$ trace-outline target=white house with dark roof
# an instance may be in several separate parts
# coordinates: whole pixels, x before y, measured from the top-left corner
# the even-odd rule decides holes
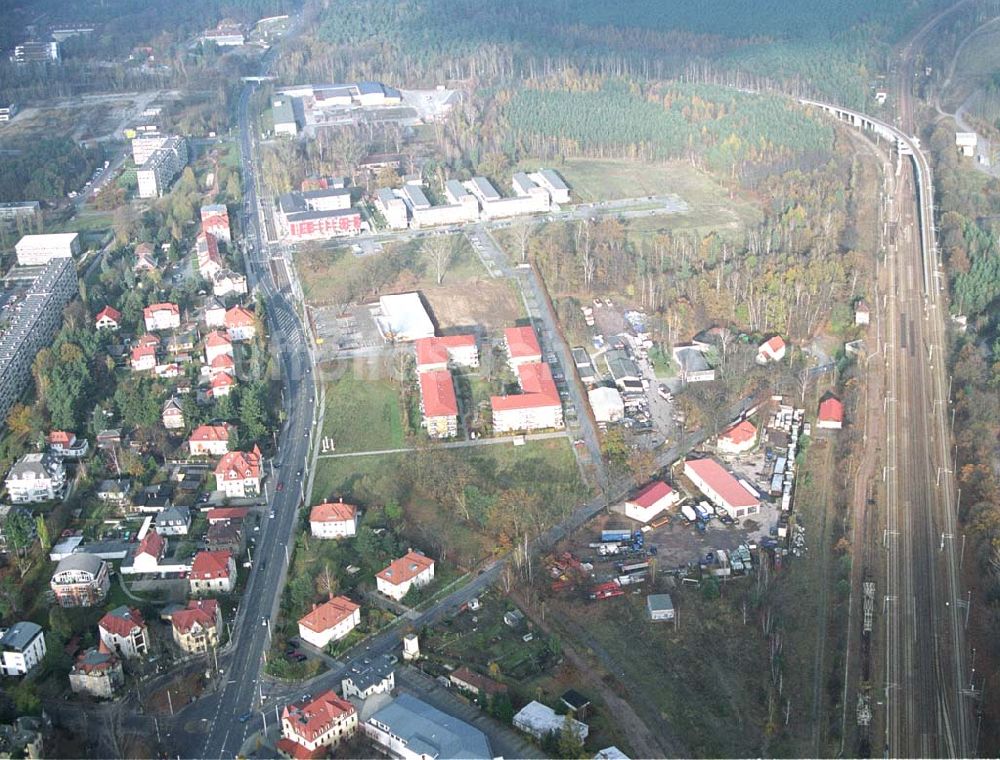
[[[38,624],[28,621],[21,621],[6,629],[0,629],[0,672],[7,676],[23,676],[33,669],[42,659],[46,652],[46,646],[43,630]]]

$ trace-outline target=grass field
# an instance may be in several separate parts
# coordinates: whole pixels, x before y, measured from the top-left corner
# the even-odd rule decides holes
[[[365,371],[367,364],[359,362],[344,369],[343,374],[336,380],[326,384],[326,404],[323,435],[332,437],[338,452],[370,451],[403,447],[405,441],[401,404],[398,391],[385,379],[372,372]]]
[[[1000,21],[988,25],[984,31],[970,38],[957,59],[952,79],[942,97],[942,108],[950,112],[958,108],[971,93],[985,84],[1000,68]]]
[[[538,499],[538,510],[522,518],[531,521],[532,526],[553,524],[588,497],[568,440],[531,441],[520,447],[504,444],[418,451],[397,454],[338,458],[319,458],[311,503],[334,496],[364,504],[384,505],[391,502],[401,504],[405,514],[406,534],[420,546],[435,542],[458,567],[470,567],[488,556],[503,541],[498,538],[494,524],[466,518],[448,496],[456,491],[489,503],[523,490]]]

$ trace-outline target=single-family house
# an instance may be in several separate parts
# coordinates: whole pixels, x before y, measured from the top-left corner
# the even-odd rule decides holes
[[[775,335],[763,343],[759,346],[756,358],[757,363],[763,365],[768,363],[781,361],[786,356],[786,343],[780,335]]]
[[[345,698],[355,697],[362,700],[367,699],[374,694],[391,694],[395,685],[394,671],[395,667],[395,658],[385,654],[355,659],[341,681],[342,693]]]
[[[180,649],[189,653],[205,653],[209,648],[218,646],[222,625],[221,610],[216,599],[203,599],[201,600],[189,600],[186,609],[174,611],[170,617],[173,639]]]
[[[230,593],[235,587],[237,575],[235,562],[230,551],[201,551],[195,556],[189,578],[191,592],[195,594],[210,592],[221,593]]]
[[[325,648],[329,643],[343,638],[360,623],[360,606],[344,596],[336,596],[319,605],[314,604],[312,610],[298,620],[299,635],[302,640],[320,649]]]
[[[57,602],[63,607],[84,607],[95,606],[103,601],[110,587],[110,575],[108,563],[95,555],[83,552],[71,554],[60,560],[50,580],[50,587],[54,594]]]
[[[149,651],[149,637],[148,628],[139,610],[122,605],[112,610],[103,616],[98,624],[100,641],[107,647],[108,651],[126,659],[139,657],[147,655]]]
[[[153,524],[154,530],[162,536],[179,535],[188,535],[191,523],[191,515],[187,506],[171,505],[160,511],[154,517]]]
[[[86,650],[75,661],[70,671],[69,678],[70,688],[73,693],[86,694],[95,698],[112,699],[117,691],[124,685],[124,676],[121,660],[113,654],[103,645]]]
[[[203,310],[206,327],[213,329],[225,327],[225,322],[226,308],[219,298],[214,296],[210,296],[205,299]]]
[[[434,560],[418,552],[410,551],[403,557],[395,560],[387,567],[376,574],[377,586],[378,591],[397,601],[401,600],[411,588],[420,588],[430,583],[434,577]]]
[[[278,751],[285,756],[295,758],[310,758],[325,755],[356,733],[358,726],[358,717],[356,707],[330,690],[308,701],[287,705],[282,712],[281,737],[277,745]]]
[[[231,358],[235,355],[232,342],[226,334],[220,331],[213,331],[205,338],[205,358],[206,364],[212,365],[213,361],[220,356],[227,356]]]
[[[231,375],[226,372],[219,372],[211,376],[209,387],[209,394],[211,398],[216,399],[225,397],[229,395],[232,389],[236,385],[236,381]]]
[[[145,372],[154,370],[157,364],[156,357],[156,347],[148,345],[136,345],[131,349],[130,359],[130,363],[132,371],[137,372]]]
[[[0,629],[0,673],[6,676],[24,676],[40,663],[46,653],[46,646],[43,629],[37,624],[30,621],[21,621],[5,629]]]
[[[173,303],[157,303],[146,307],[143,311],[144,321],[145,327],[148,332],[175,329],[180,326],[180,310],[178,305]]]
[[[233,341],[240,341],[249,340],[253,338],[256,332],[256,319],[253,313],[247,309],[241,306],[235,306],[227,311],[225,321],[226,329],[230,339]]]
[[[217,465],[214,472],[216,479],[217,489],[223,492],[227,498],[247,498],[259,496],[261,487],[261,469],[262,457],[259,447],[255,445],[252,451],[248,452],[235,451],[224,454]]]
[[[138,544],[133,557],[133,573],[155,573],[159,571],[159,565],[167,550],[167,541],[154,529],[150,529]]]
[[[219,425],[201,425],[194,430],[189,439],[189,449],[192,456],[222,456],[229,451],[229,439],[234,427],[227,423],[223,423]]]
[[[121,506],[127,502],[131,489],[131,480],[126,478],[107,479],[100,481],[95,492],[98,499],[107,503]]]
[[[110,330],[114,331],[119,329],[122,317],[121,312],[108,304],[99,311],[95,317],[95,329],[99,330]]]
[[[310,529],[313,537],[328,539],[336,539],[356,536],[358,511],[355,505],[344,503],[342,498],[336,502],[326,502],[313,506],[310,512]]]
[[[50,452],[60,459],[81,459],[89,451],[89,444],[87,439],[78,439],[75,433],[66,431],[51,431],[47,438]]]
[[[175,397],[171,397],[164,402],[161,417],[164,427],[169,430],[183,429],[185,425],[185,419],[183,409],[179,399]]]
[[[562,731],[567,720],[565,716],[557,714],[553,709],[537,701],[531,701],[512,718],[514,727],[532,736],[539,741],[545,740],[549,735],[558,734]],[[584,723],[571,717],[568,722],[577,737],[581,742],[585,740],[589,733],[589,727]]]

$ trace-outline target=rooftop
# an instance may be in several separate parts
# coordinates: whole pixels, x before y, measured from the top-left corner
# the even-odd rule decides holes
[[[394,664],[392,658],[388,655],[383,654],[354,661],[345,675],[345,679],[350,679],[353,684],[359,691],[364,692],[386,679],[394,670]]]
[[[326,502],[313,506],[310,513],[310,522],[339,522],[343,521],[354,520],[357,514],[357,507],[351,504],[347,504],[342,501],[337,502]]]
[[[345,620],[349,619],[360,606],[344,596],[338,596],[316,606],[299,620],[299,624],[316,632],[324,632],[334,627]]]
[[[685,461],[685,468],[691,470],[709,486],[732,508],[743,507],[751,507],[759,505],[759,500],[747,491],[732,474],[716,461],[710,458]]]
[[[388,567],[377,573],[377,577],[394,585],[399,585],[412,579],[434,565],[434,560],[416,552],[411,551],[403,557],[395,560]]]
[[[662,481],[653,481],[642,489],[630,501],[643,508],[647,508],[652,506],[662,499],[673,493],[673,489],[666,483]]]
[[[534,330],[530,325],[505,329],[505,338],[511,357],[515,359],[524,358],[541,357],[541,350]]]
[[[434,371],[420,373],[419,380],[422,404],[425,416],[432,417],[454,416],[458,414],[458,405],[451,374],[448,370],[436,370]]]
[[[409,751],[440,760],[462,759],[467,760],[487,759],[493,757],[488,740],[480,730],[456,718],[446,714],[426,703],[408,694],[402,694],[394,700],[374,713],[369,720],[383,725],[404,742]]]

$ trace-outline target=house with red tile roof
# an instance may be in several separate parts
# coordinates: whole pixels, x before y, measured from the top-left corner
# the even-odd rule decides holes
[[[420,588],[430,583],[434,577],[434,560],[424,555],[414,551],[410,551],[403,557],[395,560],[387,567],[376,574],[377,587],[378,591],[397,601],[401,600],[411,588]]]
[[[194,429],[189,439],[189,449],[192,456],[221,456],[228,452],[230,435],[235,428],[227,422],[220,425],[202,425]]]
[[[488,696],[504,693],[508,691],[506,686],[478,673],[474,672],[463,666],[453,671],[449,676],[449,680],[459,689],[473,696],[477,696],[481,692]]]
[[[653,481],[641,489],[634,495],[626,500],[624,507],[625,515],[643,523],[647,523],[656,516],[679,501],[679,494],[666,483],[662,481]]]
[[[149,530],[139,543],[133,558],[132,573],[154,573],[159,571],[159,565],[167,550],[167,540],[160,535],[156,530]]]
[[[719,452],[729,454],[740,454],[752,450],[756,444],[757,436],[757,428],[748,420],[741,420],[719,434],[717,442],[717,448]]]
[[[178,305],[173,303],[157,303],[144,308],[143,312],[145,327],[147,331],[151,332],[163,330],[175,329],[180,326],[180,310]]]
[[[338,502],[326,502],[313,506],[310,513],[310,528],[312,536],[325,539],[336,539],[356,536],[358,512],[356,505],[344,503],[341,498]]]
[[[530,431],[542,429],[558,429],[564,426],[561,400],[548,364],[540,362],[526,362],[515,365],[522,393],[491,397],[493,428],[495,433]]]
[[[217,358],[223,356],[227,356],[231,358],[234,356],[234,349],[231,341],[227,334],[220,331],[213,331],[205,338],[205,360],[206,364],[212,365]]]
[[[235,363],[231,354],[221,354],[212,359],[208,366],[208,373],[210,378],[213,378],[221,373],[235,375]]]
[[[209,509],[206,515],[209,525],[219,522],[232,520],[233,521],[241,521],[245,519],[249,513],[249,509],[245,507],[221,507]]]
[[[259,447],[255,445],[252,451],[248,452],[235,451],[229,452],[222,456],[214,471],[216,479],[217,489],[223,492],[227,498],[246,498],[259,495],[261,483],[261,467],[262,457]]]
[[[130,365],[133,372],[142,372],[154,370],[156,366],[156,348],[148,345],[137,345],[132,348],[130,356]]]
[[[100,640],[107,648],[111,652],[125,659],[148,655],[149,649],[148,628],[139,610],[122,605],[104,615],[98,623]]]
[[[319,605],[314,604],[312,610],[298,620],[299,637],[303,640],[320,649],[325,648],[329,643],[343,638],[360,623],[360,606],[344,596],[336,596]]]
[[[224,263],[220,254],[216,237],[209,233],[202,232],[197,235],[195,243],[195,252],[200,275],[207,280],[212,280],[217,273],[222,270]]]
[[[197,553],[194,559],[189,577],[191,592],[195,594],[208,592],[223,593],[229,593],[235,588],[237,573],[234,559],[230,551],[226,550],[218,551],[201,551]]]
[[[95,317],[95,328],[98,330],[118,330],[120,326],[122,316],[120,311],[109,305],[107,305],[99,311]]]
[[[213,375],[210,381],[209,394],[211,398],[216,399],[228,396],[233,388],[236,384],[236,380],[229,374],[225,372],[221,372]]]
[[[230,221],[227,207],[223,204],[210,204],[201,206],[200,211],[202,230],[227,243],[231,242],[231,236]]]
[[[769,339],[759,346],[756,358],[757,363],[763,365],[768,363],[781,361],[786,356],[786,345],[783,339],[779,334]]]
[[[505,333],[505,343],[511,366],[515,368],[519,365],[524,363],[541,362],[542,357],[539,343],[533,327],[528,326],[506,328]]]
[[[290,704],[282,712],[282,736],[277,745],[278,751],[284,756],[299,759],[326,757],[335,748],[358,731],[358,717],[356,707],[330,690],[307,702]]]
[[[225,321],[227,332],[230,339],[234,341],[240,341],[252,339],[256,332],[256,318],[252,312],[241,306],[235,306],[227,311]]]
[[[479,367],[479,359],[477,343],[475,335],[467,334],[438,337],[421,338],[414,341],[416,357],[416,369],[418,373],[447,369],[451,366],[468,367]]]
[[[745,486],[716,460],[709,458],[702,459],[687,459],[684,464],[684,473],[701,492],[717,506],[725,510],[732,519],[739,520],[760,513],[760,499],[748,490]]]
[[[218,646],[222,625],[221,610],[216,599],[204,599],[200,600],[189,600],[186,608],[172,613],[171,619],[173,641],[185,652],[194,653],[206,652],[209,648]]]
[[[823,429],[841,429],[843,425],[844,415],[844,407],[842,402],[834,396],[829,396],[820,402],[816,426]]]
[[[78,439],[74,432],[62,431],[51,431],[47,438],[50,452],[60,459],[79,459],[86,455],[89,449],[89,442],[85,439]]]
[[[124,685],[124,675],[120,659],[106,649],[102,641],[99,647],[86,650],[78,656],[69,673],[69,682],[72,693],[83,693],[97,698],[112,699],[118,689]]]
[[[458,433],[458,405],[451,374],[448,369],[419,373],[420,407],[422,415],[422,425],[430,437],[439,439],[453,437]]]

